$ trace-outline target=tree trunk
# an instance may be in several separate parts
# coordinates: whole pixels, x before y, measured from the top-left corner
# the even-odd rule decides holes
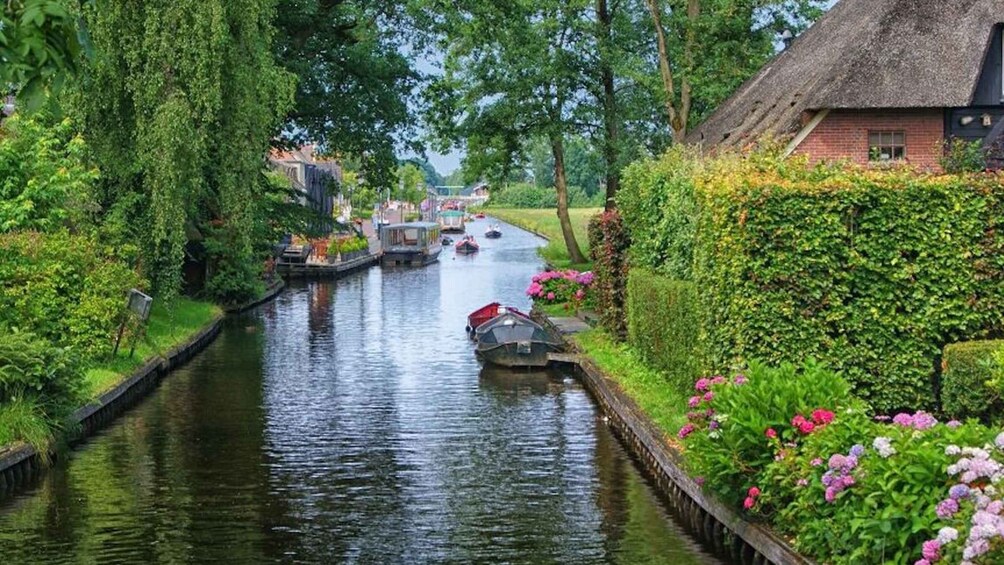
[[[606,173],[605,177],[606,187],[605,210],[611,210],[616,206],[615,197],[619,187],[620,180],[618,139],[619,135],[617,103],[613,70],[610,61],[612,45],[612,19],[608,7],[607,0],[597,0],[597,12],[600,52],[600,71],[603,88],[603,116],[605,135],[603,146]]]
[[[568,198],[566,172],[564,161],[564,152],[563,141],[560,135],[552,134],[550,138],[554,158],[555,186],[557,193],[557,213],[566,247],[572,264],[580,264],[588,262],[580,248],[573,230],[568,209]]]
[[[686,121],[681,119],[681,115],[676,108],[676,92],[674,79],[669,59],[665,33],[661,21],[661,9],[657,0],[646,0],[652,17],[655,29],[658,49],[659,66],[665,92],[665,104],[668,121],[673,133],[673,139],[674,143],[682,142],[687,132]]]

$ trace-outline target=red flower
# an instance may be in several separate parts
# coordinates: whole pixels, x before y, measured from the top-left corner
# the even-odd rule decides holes
[[[744,509],[748,510],[752,509],[755,505],[756,502],[754,498],[750,497],[747,497],[744,501],[743,505]]]
[[[772,428],[768,428],[765,432],[766,437],[772,439],[778,438],[777,437],[777,432]]]
[[[747,495],[751,498],[755,498],[759,496],[761,492],[759,488],[754,486],[749,489]]]
[[[832,422],[834,418],[834,413],[830,411],[822,409],[818,409],[813,411],[811,415],[813,422],[818,425],[826,425]]]
[[[793,427],[800,428],[807,420],[801,414],[798,414],[792,419],[791,423]]]
[[[812,433],[815,429],[816,426],[811,422],[807,421],[803,421],[798,427],[800,432],[807,435]]]

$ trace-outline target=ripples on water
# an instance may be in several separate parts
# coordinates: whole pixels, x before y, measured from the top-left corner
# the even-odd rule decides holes
[[[602,422],[588,396],[571,378],[558,374],[480,370],[463,330],[466,313],[495,299],[528,307],[522,292],[539,265],[534,252],[539,240],[509,227],[500,241],[485,240],[478,256],[456,258],[446,250],[439,264],[416,270],[371,270],[337,282],[294,285],[274,302],[231,322],[212,346],[162,384],[158,391],[51,471],[35,488],[0,505],[0,555],[9,563],[216,562],[404,563],[457,562],[680,564],[713,562],[670,518]]]

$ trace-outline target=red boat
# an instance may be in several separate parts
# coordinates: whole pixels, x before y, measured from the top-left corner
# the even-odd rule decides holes
[[[470,254],[478,252],[480,248],[479,244],[475,240],[472,236],[465,236],[463,239],[456,243],[455,248],[456,253],[461,254]]]
[[[467,331],[474,337],[474,331],[480,326],[502,314],[509,313],[515,314],[527,319],[531,319],[528,315],[513,307],[504,306],[497,302],[493,302],[469,314],[468,319]]]
[[[484,213],[479,213],[474,216],[478,219],[483,219],[486,217]]]

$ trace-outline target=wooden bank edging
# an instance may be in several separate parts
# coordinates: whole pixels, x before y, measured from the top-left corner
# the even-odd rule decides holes
[[[225,313],[230,314],[239,314],[252,309],[273,299],[284,290],[286,285],[284,280],[279,276],[269,287],[261,297],[257,298],[238,306],[224,308]]]
[[[184,343],[171,349],[165,355],[155,357],[117,385],[94,400],[72,413],[68,421],[75,427],[67,437],[71,443],[78,442],[94,433],[107,424],[154,388],[163,377],[189,360],[213,341],[220,332],[223,318],[222,314],[216,316],[208,325]],[[19,444],[14,446],[0,446],[0,496],[31,479],[45,468],[45,463],[56,453],[39,454],[31,445]]]
[[[799,554],[785,541],[763,526],[746,521],[742,516],[706,494],[683,469],[682,456],[665,441],[665,434],[631,398],[586,355],[577,355],[574,365],[580,380],[599,406],[611,427],[654,480],[657,488],[670,502],[685,525],[711,546],[720,554],[729,556],[732,562],[747,565],[763,565],[769,563],[780,565],[814,565],[813,561]],[[554,327],[546,317],[547,325]]]
[[[356,271],[378,264],[380,257],[380,253],[370,253],[345,262],[337,264],[282,264],[277,267],[277,271],[281,276],[291,278],[322,279],[338,279]]]

